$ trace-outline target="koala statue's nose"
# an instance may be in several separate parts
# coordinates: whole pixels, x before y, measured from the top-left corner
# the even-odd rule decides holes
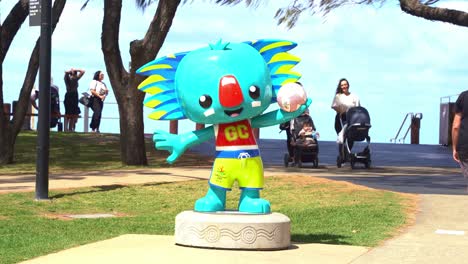
[[[235,107],[239,105],[244,101],[242,91],[238,82],[236,78],[232,75],[226,75],[221,78],[219,84],[219,98],[220,102],[223,107]]]

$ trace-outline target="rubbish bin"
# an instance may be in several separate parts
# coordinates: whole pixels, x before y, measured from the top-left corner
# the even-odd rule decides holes
[[[28,108],[27,113],[25,116],[22,127],[20,128],[23,130],[31,130],[31,105],[29,104]],[[12,108],[12,113],[15,113],[18,102],[19,101],[13,101]]]
[[[439,144],[442,145],[447,146],[451,145],[452,141],[451,140],[451,133],[452,125],[455,113],[455,103],[453,102],[448,102],[444,103],[440,103],[440,113],[439,134]]]

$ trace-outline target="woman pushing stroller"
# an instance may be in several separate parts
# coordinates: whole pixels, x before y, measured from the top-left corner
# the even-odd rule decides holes
[[[339,154],[337,158],[337,166],[341,168],[341,164],[348,161],[351,163],[351,167],[354,168],[355,163],[358,162],[364,163],[366,168],[370,168],[371,159],[369,145],[370,147],[370,139],[368,132],[371,126],[369,113],[365,108],[361,107],[359,98],[355,95],[349,92],[349,82],[345,79],[341,79],[338,84],[335,96],[331,107],[337,112],[335,119],[335,129],[337,133],[337,142],[339,145]],[[355,141],[356,143],[361,141],[366,141],[367,145],[362,152],[353,152],[352,149]]]

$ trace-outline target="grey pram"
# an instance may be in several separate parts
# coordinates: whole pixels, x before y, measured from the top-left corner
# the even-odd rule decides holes
[[[370,142],[369,130],[371,126],[370,116],[366,108],[358,106],[360,107],[351,107],[346,113],[346,121],[344,125],[343,144],[339,144],[339,154],[337,157],[337,167],[340,168],[343,163],[349,162],[354,170],[356,162],[364,163],[365,168],[370,168],[371,163]],[[362,151],[358,152],[353,152],[353,147],[355,142],[361,142],[366,141],[366,145]]]

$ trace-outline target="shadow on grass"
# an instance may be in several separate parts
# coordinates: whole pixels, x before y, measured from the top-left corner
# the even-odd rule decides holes
[[[142,184],[139,186],[148,187],[153,187],[163,185],[172,184],[175,182],[170,182],[170,181],[168,182],[160,182],[150,183]]]
[[[92,187],[97,189],[95,189],[86,191],[82,191],[67,193],[66,193],[57,194],[49,197],[52,199],[57,199],[69,196],[79,195],[86,194],[104,192],[111,191],[124,188],[129,186],[123,185],[119,185],[115,184],[117,185],[101,186],[96,186]]]
[[[100,186],[95,186],[91,187],[94,188],[93,190],[81,191],[66,193],[57,194],[49,197],[49,198],[53,199],[57,199],[65,197],[78,195],[95,193],[111,191],[129,187],[129,185],[125,185],[116,184],[112,185]],[[141,186],[145,186],[149,187],[163,185],[170,184],[173,182],[157,182],[159,183],[144,184]]]
[[[305,243],[319,243],[326,244],[345,245],[350,245],[350,243],[344,242],[345,240],[349,238],[348,236],[336,235],[323,233],[321,234],[292,234],[290,239],[294,242]]]

